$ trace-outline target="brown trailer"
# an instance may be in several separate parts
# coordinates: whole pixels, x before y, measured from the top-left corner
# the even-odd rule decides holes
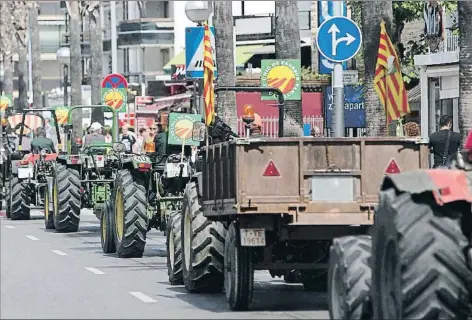
[[[334,238],[352,235],[367,235],[373,222],[374,207],[378,202],[378,191],[385,175],[428,167],[428,147],[412,139],[400,138],[307,138],[278,138],[274,139],[256,138],[237,139],[202,148],[202,171],[196,174],[186,188],[181,217],[175,216],[168,224],[173,226],[168,234],[168,255],[169,277],[171,284],[184,283],[190,292],[219,291],[224,287],[231,310],[248,309],[252,296],[254,270],[269,270],[273,276],[282,276],[294,270],[299,270],[304,287],[309,290],[314,290],[326,288],[330,247]]]

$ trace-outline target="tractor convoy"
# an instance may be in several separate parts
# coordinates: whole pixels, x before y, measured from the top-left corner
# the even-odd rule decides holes
[[[118,128],[116,113],[108,106],[76,106],[70,110],[65,142],[68,151],[54,155],[43,153],[23,156],[20,148],[9,155],[9,168],[2,177],[6,192],[6,207],[9,218],[28,219],[31,206],[44,206],[46,228],[62,232],[75,232],[79,230],[81,208],[92,208],[100,222],[101,244],[104,253],[115,253],[122,258],[143,257],[147,234],[153,227],[166,235],[168,276],[170,285],[183,285],[191,293],[224,291],[230,310],[246,310],[250,308],[254,286],[254,270],[268,270],[272,276],[301,283],[308,291],[327,291],[330,319],[466,319],[469,314],[472,281],[470,243],[472,235],[470,164],[468,153],[454,170],[429,170],[429,151],[426,144],[415,139],[391,137],[377,138],[334,138],[284,137],[285,101],[280,90],[273,88],[245,87],[219,87],[214,91],[270,92],[278,97],[279,137],[271,138],[251,134],[256,110],[247,106],[242,117],[247,129],[246,137],[238,137],[218,116],[209,128],[202,123],[202,117],[193,110],[174,111],[169,114],[169,122],[180,123],[177,135],[169,131],[166,155],[125,153],[125,145],[117,141]],[[84,146],[73,138],[70,113],[79,108],[100,108],[113,114],[112,142]],[[20,129],[26,127],[24,114]]]

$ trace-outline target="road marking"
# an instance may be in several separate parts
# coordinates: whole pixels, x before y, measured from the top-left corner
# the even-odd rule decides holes
[[[132,295],[140,300],[145,303],[152,303],[157,302],[157,301],[146,295],[140,292],[128,292]]]
[[[98,269],[93,267],[85,267],[85,269],[95,274],[100,275],[105,274],[105,273]]]
[[[8,225],[4,226],[7,228],[13,229],[16,227],[14,226]]]
[[[26,235],[27,238],[33,241],[38,241],[40,240],[36,237],[31,235]]]
[[[51,250],[52,252],[60,256],[66,256],[67,254],[59,250]]]

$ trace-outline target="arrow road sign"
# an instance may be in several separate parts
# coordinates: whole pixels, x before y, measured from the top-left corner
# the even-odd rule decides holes
[[[185,38],[186,72],[186,78],[203,78],[203,56],[204,46],[203,42],[204,32],[204,27],[187,27],[185,30]],[[213,53],[215,53],[215,31],[214,27],[210,27],[211,34],[210,39],[211,44]],[[215,78],[217,77],[216,62],[215,63],[215,70],[214,74]],[[216,59],[215,54],[212,54],[215,61]]]
[[[318,1],[318,26],[320,26],[324,21],[332,18],[333,14],[333,1]],[[333,71],[334,67],[334,63],[330,61],[321,55],[320,54],[318,58],[319,70],[319,74],[329,74]],[[347,8],[346,1],[343,1],[342,9],[343,13],[343,17],[347,15]],[[345,61],[343,64],[343,70],[347,70],[347,64]],[[318,50],[316,46],[316,41],[313,41],[313,46],[314,44],[316,50]]]
[[[362,39],[361,32],[357,24],[347,17],[332,17],[332,18],[323,22],[318,29],[317,38],[317,44],[319,52],[326,58],[334,62],[343,62],[352,59],[357,53],[361,47]]]

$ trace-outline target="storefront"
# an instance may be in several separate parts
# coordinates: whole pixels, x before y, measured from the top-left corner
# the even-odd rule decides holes
[[[459,51],[452,51],[450,52],[443,52],[414,56],[415,66],[420,67],[420,78],[421,98],[420,107],[421,129],[421,137],[428,138],[429,134],[438,130],[438,126],[439,118],[443,115],[448,115],[452,117],[453,121],[453,130],[459,132],[459,116],[458,109],[459,87]],[[439,100],[436,96],[439,88]]]

